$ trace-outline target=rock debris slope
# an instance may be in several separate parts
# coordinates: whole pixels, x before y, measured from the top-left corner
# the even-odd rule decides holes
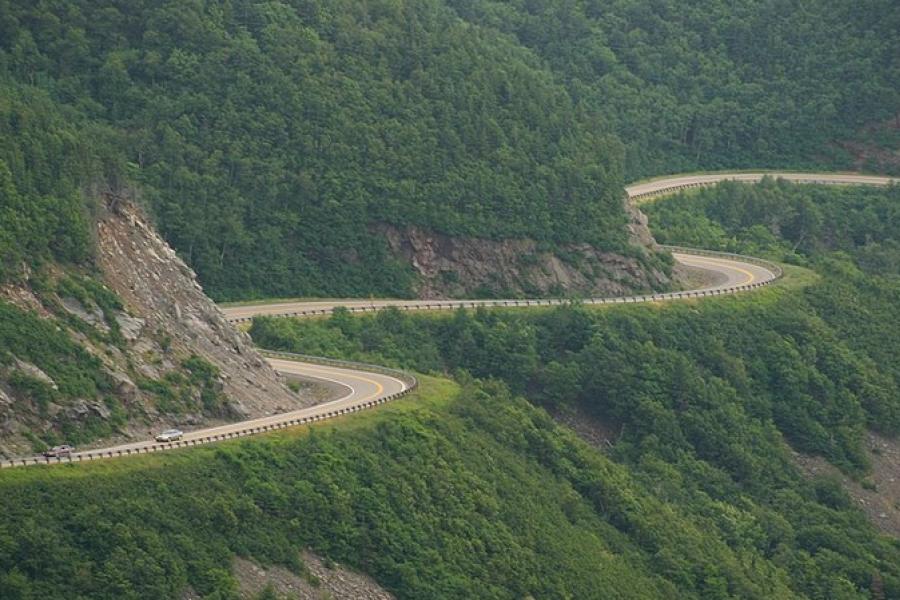
[[[137,351],[153,351],[152,342],[142,338],[138,331],[166,331],[173,354],[198,354],[218,367],[222,386],[230,411],[240,418],[258,416],[302,407],[313,403],[300,398],[286,387],[276,373],[253,348],[249,336],[228,324],[216,306],[204,293],[193,272],[160,237],[142,212],[131,202],[119,202],[99,219],[97,226],[98,264],[108,285],[123,301],[129,313],[136,316],[131,325],[123,327],[123,332],[132,331],[131,337]],[[150,377],[157,375],[155,367],[146,363],[140,368]]]

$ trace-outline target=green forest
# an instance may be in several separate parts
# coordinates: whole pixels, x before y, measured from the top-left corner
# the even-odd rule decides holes
[[[640,444],[625,444],[608,457],[594,451],[525,400],[512,396],[503,384],[465,381],[460,389],[445,380],[423,379],[422,391],[411,398],[342,423],[211,447],[93,465],[5,472],[0,477],[0,585],[4,599],[75,598],[174,598],[188,585],[205,598],[237,599],[237,584],[229,569],[233,553],[304,572],[296,550],[306,545],[334,560],[368,572],[400,598],[803,598],[867,598],[869,590],[881,590],[887,598],[900,594],[900,547],[876,535],[834,481],[804,482],[775,450],[772,481],[751,485],[682,446],[666,454],[664,440],[650,436]],[[771,453],[772,430],[760,442]]]
[[[418,225],[453,235],[499,238],[530,237],[550,248],[562,243],[583,242],[627,254],[622,183],[640,176],[695,168],[853,166],[840,142],[852,139],[890,149],[900,145],[890,119],[900,112],[900,16],[890,0],[802,2],[699,2],[687,7],[669,1],[561,2],[373,1],[138,0],[125,5],[108,0],[1,1],[0,11],[0,186],[4,217],[2,278],[21,271],[22,256],[87,260],[83,208],[105,193],[137,198],[153,212],[165,237],[197,272],[207,291],[217,300],[281,296],[410,295],[412,269],[391,257],[383,241],[372,233],[372,224]],[[35,209],[49,218],[53,228],[34,227]]]
[[[35,448],[108,436],[148,408],[119,403],[106,361],[127,349],[115,315],[124,305],[96,277],[93,222],[119,200],[139,203],[214,299],[412,296],[415,270],[394,256],[376,230],[386,224],[479,239],[534,238],[541,253],[581,242],[652,265],[658,260],[629,242],[624,184],[646,176],[724,168],[834,169],[900,173],[900,15],[896,0],[605,0],[0,0],[0,372],[4,396],[30,399],[36,418],[82,402],[102,403],[110,418],[71,422],[29,437]],[[900,598],[900,541],[880,534],[835,476],[808,476],[796,465],[795,452],[820,458],[863,487],[874,488],[868,432],[900,436],[900,188],[803,186],[767,179],[758,185],[724,184],[643,204],[658,242],[751,254],[783,263],[787,276],[771,287],[736,296],[655,304],[404,313],[396,310],[304,320],[255,318],[249,333],[265,348],[377,363],[416,371],[422,386],[411,396],[358,415],[245,440],[94,464],[0,470],[0,596],[3,600],[180,598],[188,589],[211,600],[239,599],[235,555],[305,573],[301,547],[370,575],[400,599],[803,598],[855,600]],[[170,376],[134,379],[156,411],[226,418],[218,367],[194,354],[180,358]],[[64,296],[101,311],[110,328],[99,332],[63,309]],[[598,449],[558,423],[571,417],[590,421],[609,435]],[[14,367],[26,360],[54,384]]]
[[[863,546],[882,544],[868,526],[861,527],[840,485],[828,479],[805,483],[791,461],[785,441],[798,451],[821,456],[864,484],[869,467],[863,433],[870,428],[895,437],[900,431],[897,307],[900,296],[900,276],[873,267],[872,255],[896,266],[900,223],[896,218],[897,188],[883,190],[797,186],[769,180],[760,186],[728,185],[666,199],[648,207],[654,231],[667,242],[746,250],[807,266],[788,269],[788,277],[775,287],[743,296],[654,306],[570,307],[553,309],[499,310],[420,315],[390,311],[358,317],[342,311],[325,320],[255,319],[251,333],[260,345],[299,352],[347,357],[433,372],[500,380],[512,391],[555,413],[579,409],[619,434],[609,456],[635,476],[655,484],[657,493],[689,511],[700,510],[700,497],[743,511],[749,505],[766,507],[795,530],[794,547],[778,551],[779,560],[790,558],[791,587],[811,597],[842,597],[834,582],[842,579],[865,595],[878,567],[854,565]],[[847,511],[843,525],[807,519],[817,503]],[[817,490],[807,507],[795,513],[783,499],[799,501],[808,485]],[[876,220],[870,236],[862,235],[864,224]]]

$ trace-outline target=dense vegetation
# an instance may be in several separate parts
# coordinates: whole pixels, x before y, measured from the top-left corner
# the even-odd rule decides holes
[[[351,426],[88,467],[0,472],[0,598],[176,598],[188,584],[210,599],[235,597],[228,561],[235,553],[300,568],[296,551],[303,545],[368,572],[401,597],[592,597],[762,598],[783,597],[900,597],[900,547],[875,533],[835,481],[800,478],[783,443],[823,456],[857,478],[866,475],[863,430],[900,431],[900,321],[898,191],[823,190],[768,183],[756,188],[733,186],[672,199],[650,209],[661,240],[757,253],[812,267],[821,278],[801,292],[787,287],[739,298],[666,306],[413,316],[392,311],[357,319],[345,313],[315,323],[257,319],[252,332],[261,344],[455,374],[464,388],[429,380],[425,391],[441,398],[358,417]],[[75,343],[85,337],[114,351],[121,339],[115,325],[99,333],[53,304],[62,295],[88,300],[107,315],[121,307],[89,278],[46,278],[41,265],[90,263],[92,201],[103,194],[138,196],[153,210],[166,236],[218,299],[272,295],[408,294],[412,276],[369,231],[373,223],[415,224],[456,235],[537,238],[544,247],[583,241],[626,253],[622,185],[629,178],[666,171],[737,166],[846,166],[854,160],[837,144],[862,135],[896,148],[898,130],[885,126],[900,110],[900,13],[892,0],[733,3],[632,0],[529,3],[461,0],[375,1],[112,0],[0,0],[0,283],[28,281],[54,319],[0,302],[0,366],[11,394],[43,416],[52,406],[88,398],[106,403],[114,417],[99,425],[65,422],[35,437],[34,444],[107,435],[124,419],[100,360]],[[163,411],[221,411],[214,366],[190,356],[171,377],[136,381]],[[561,429],[534,403],[562,413],[577,408],[618,433],[607,455],[599,454]],[[56,388],[18,368],[10,350],[50,375]]]
[[[110,395],[113,385],[100,360],[89,353],[66,333],[62,332],[57,321],[43,318],[4,302],[0,302],[0,380],[7,384],[17,402],[31,404],[36,414],[34,422],[50,418],[51,406],[66,407],[78,400],[106,397],[110,410],[116,413],[111,425],[89,415],[82,423],[71,419],[64,413],[57,416],[57,427],[54,431],[36,432],[34,441],[40,445],[39,439],[52,443],[65,439],[78,442],[100,435],[110,435],[114,426],[122,425],[121,406]],[[22,370],[15,368],[16,360],[26,361],[40,369],[52,379],[53,385]]]
[[[869,276],[892,278],[900,273],[900,185],[884,188],[864,187],[839,187],[804,185],[768,178],[758,185],[747,185],[728,181],[716,187],[678,195],[641,207],[650,215],[655,236],[662,243],[679,244],[768,257],[796,264],[823,266],[836,258],[849,259]]]
[[[514,390],[558,413],[578,408],[618,434],[610,455],[637,477],[656,483],[658,493],[689,511],[700,510],[699,497],[732,507],[766,506],[797,534],[777,555],[790,559],[793,589],[815,597],[840,596],[834,580],[850,581],[862,593],[870,587],[872,571],[858,562],[868,544],[879,545],[871,531],[857,531],[856,516],[840,524],[808,521],[807,516],[820,510],[803,499],[804,489],[783,440],[797,449],[822,456],[857,477],[864,477],[868,466],[862,440],[867,427],[895,436],[900,430],[900,376],[896,361],[900,346],[895,313],[900,297],[900,280],[894,272],[870,268],[871,244],[880,244],[880,255],[895,247],[900,225],[896,217],[896,191],[804,187],[768,182],[758,187],[728,186],[666,200],[650,208],[654,229],[669,241],[740,250],[750,248],[772,257],[804,262],[817,272],[803,288],[788,284],[747,296],[661,306],[617,307],[597,310],[575,307],[536,311],[483,311],[421,316],[392,310],[356,318],[341,310],[329,319],[310,322],[257,318],[251,331],[257,343],[301,352],[346,356],[426,370],[457,372],[502,379]],[[834,482],[823,480],[812,484],[818,501],[851,514],[848,499]],[[879,219],[870,236],[858,235],[870,220]],[[708,236],[680,238],[679,232],[710,232]],[[787,497],[807,507],[796,511],[783,502]]]
[[[626,144],[625,170],[629,178],[692,170],[737,167],[812,167],[849,164],[840,142],[858,138],[863,124],[881,124],[867,132],[885,146],[900,148],[900,21],[900,11],[893,0],[844,1],[767,0],[748,2],[599,0],[534,2],[490,0],[448,0],[464,19],[509,33],[541,57],[580,105],[595,108]],[[896,157],[893,163],[870,162],[863,167],[876,170],[900,168]]]
[[[625,238],[618,145],[551,78],[532,54],[494,31],[472,28],[437,1],[402,4],[317,3],[134,3],[121,12],[113,2],[63,2],[8,6],[0,11],[5,77],[45,84],[60,102],[74,102],[94,120],[121,128],[118,150],[130,161],[129,177],[141,184],[146,198],[156,209],[164,234],[198,272],[212,295],[408,293],[409,273],[386,256],[385,245],[367,231],[371,222],[418,223],[454,234],[535,237],[548,242],[586,240],[621,250]]]
[[[70,225],[78,185],[98,182],[113,189],[132,183],[158,216],[161,229],[217,299],[259,296],[409,294],[411,269],[394,261],[369,227],[375,222],[415,224],[457,235],[536,238],[547,246],[583,240],[613,251],[626,249],[621,190],[625,178],[695,167],[847,165],[830,150],[832,141],[851,138],[865,122],[889,119],[900,107],[898,12],[890,0],[799,2],[701,2],[686,6],[651,1],[510,3],[449,0],[356,2],[216,0],[211,2],[144,0],[134,2],[51,0],[32,2],[0,1],[0,121],[6,162],[21,196],[61,206],[59,234],[45,239],[26,216],[16,218],[19,243],[2,241],[5,248],[44,247],[72,237],[78,242],[52,251],[77,258],[84,246]],[[88,181],[68,176],[91,162]],[[19,204],[5,183],[3,204]]]
[[[757,186],[723,184],[716,188],[673,197],[646,207],[655,234],[660,241],[746,253],[809,266],[824,276],[820,284],[809,288],[803,297],[810,310],[821,316],[840,339],[869,358],[881,373],[890,377],[893,397],[900,388],[900,323],[895,315],[900,302],[900,187],[882,188],[850,187],[846,188],[794,185],[781,181],[769,181]]]
[[[426,379],[421,397],[306,435],[295,433],[180,453],[69,469],[3,471],[0,475],[0,587],[3,598],[176,598],[188,583],[205,598],[235,598],[235,584],[228,567],[233,553],[300,568],[297,549],[304,546],[368,572],[401,598],[782,598],[799,597],[864,598],[868,589],[881,589],[889,597],[900,593],[900,549],[877,538],[836,486],[824,481],[809,485],[790,480],[768,498],[757,497],[731,482],[725,474],[684,454],[677,465],[696,468],[683,472],[647,448],[641,469],[633,474],[558,427],[543,411],[509,395],[502,385],[467,383],[459,396],[447,383]]]
[[[0,84],[2,91],[0,95],[0,282],[26,279],[32,270],[48,260],[75,263],[85,262],[91,255],[90,228],[82,188],[100,168],[88,149],[84,133],[70,121],[74,111],[61,109],[42,92],[26,86]]]

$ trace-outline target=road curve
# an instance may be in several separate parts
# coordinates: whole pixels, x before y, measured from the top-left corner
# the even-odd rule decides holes
[[[345,391],[340,397],[312,407],[215,427],[186,432],[183,441],[168,444],[146,441],[76,453],[69,459],[60,460],[31,457],[0,461],[0,468],[64,462],[77,462],[186,447],[270,431],[274,429],[305,424],[368,408],[405,394],[415,387],[415,379],[376,368],[358,368],[322,363],[320,359],[310,362],[268,356],[269,363],[280,373],[338,384]],[[669,247],[676,261],[684,265],[713,272],[715,283],[694,290],[611,298],[592,298],[581,301],[586,304],[607,304],[667,301],[734,293],[755,289],[775,281],[782,273],[777,265],[748,257]],[[517,307],[567,304],[569,299],[420,300],[355,300],[303,301],[221,307],[225,316],[232,323],[246,322],[259,315],[300,317],[328,314],[339,306],[354,311],[373,311],[393,306],[403,310],[444,310],[462,307],[494,306]],[[673,176],[627,187],[626,191],[631,201],[640,201],[692,187],[709,186],[728,180],[752,183],[769,176],[800,183],[885,186],[900,182],[897,178],[842,174],[793,173],[768,173],[758,172]]]
[[[342,390],[339,397],[311,407],[214,427],[185,432],[183,439],[173,443],[163,443],[147,440],[105,448],[82,451],[62,459],[46,459],[42,457],[29,457],[0,461],[0,468],[5,468],[38,464],[52,464],[90,461],[128,455],[143,454],[193,446],[267,432],[290,426],[301,425],[365,409],[406,394],[414,387],[414,379],[381,372],[298,361],[268,356],[269,363],[282,374],[335,384]]]
[[[458,308],[493,307],[520,307],[567,304],[571,300],[563,298],[545,299],[434,300],[405,300],[391,299],[369,300],[326,300],[304,301],[222,307],[223,312],[228,320],[233,323],[250,322],[254,316],[305,317],[330,314],[338,307],[346,308],[352,312],[369,312],[391,307],[403,310],[445,310]],[[747,290],[770,283],[780,276],[780,268],[764,261],[722,253],[699,253],[704,251],[685,251],[673,251],[673,257],[681,264],[715,273],[715,283],[693,290],[619,297],[588,298],[581,301],[586,304],[603,304],[674,300],[701,295],[710,295]]]
[[[150,440],[79,452],[61,460],[30,457],[0,461],[0,468],[88,461],[188,447],[266,432],[285,427],[305,424],[371,407],[407,393],[415,386],[415,379],[397,373],[377,372],[378,368],[359,368],[314,362],[270,356],[266,359],[279,373],[337,384],[345,390],[339,398],[312,407],[229,424],[186,432],[182,440],[174,443],[160,443]],[[610,298],[591,298],[581,301],[586,304],[604,304],[654,302],[734,293],[754,289],[772,282],[781,274],[776,265],[747,257],[694,250],[682,251],[675,249],[672,256],[684,265],[716,273],[715,284],[693,290]],[[258,315],[283,316],[310,316],[328,314],[338,307],[345,307],[352,311],[373,311],[393,306],[405,310],[444,310],[462,307],[508,307],[547,306],[569,304],[569,299],[552,299],[432,300],[342,300],[298,302],[229,307],[222,308],[228,321],[234,323],[246,322]]]

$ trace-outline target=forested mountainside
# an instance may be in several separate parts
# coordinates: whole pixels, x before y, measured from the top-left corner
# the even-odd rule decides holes
[[[20,455],[60,442],[83,444],[99,438],[127,438],[164,424],[226,420],[304,402],[288,391],[239,335],[227,325],[197,285],[190,271],[158,236],[131,199],[132,193],[119,176],[111,131],[28,86],[6,87],[0,98],[0,456]]]
[[[890,1],[801,3],[741,2],[734,6],[708,1],[688,7],[638,0],[609,3],[387,2],[135,1],[56,0],[28,3],[0,2],[0,71],[3,157],[19,194],[69,206],[86,184],[133,187],[155,214],[163,233],[216,299],[295,295],[409,295],[417,291],[417,271],[383,241],[379,226],[416,227],[456,237],[531,240],[536,253],[579,242],[635,260],[645,271],[667,267],[628,240],[621,184],[630,177],[691,167],[852,165],[836,145],[863,134],[890,150],[897,137],[884,123],[899,111],[897,10]],[[76,242],[47,251],[74,255],[85,249]]]
[[[354,316],[342,311],[327,320],[308,321],[256,318],[251,332],[258,344],[284,349],[357,358],[419,369],[496,378],[575,428],[633,476],[653,486],[654,493],[691,514],[708,518],[721,509],[728,523],[712,518],[707,533],[722,532],[731,548],[754,546],[757,558],[786,571],[791,591],[806,597],[890,598],[900,593],[896,571],[885,566],[896,561],[897,541],[879,537],[874,531],[900,536],[900,488],[896,483],[900,413],[897,361],[900,333],[895,315],[899,297],[897,191],[806,187],[768,181],[759,186],[729,184],[648,204],[653,229],[666,241],[746,250],[807,265],[789,269],[783,284],[745,296],[655,306],[578,307],[521,311],[464,311],[438,316],[386,311],[377,315]],[[823,468],[809,481],[800,472],[809,456],[823,457],[850,481],[854,498]],[[757,526],[768,535],[780,530],[779,539],[745,546]],[[753,597],[730,582],[719,597]],[[671,571],[662,550],[655,573]],[[696,571],[693,583],[710,580]]]
[[[188,589],[209,598],[238,598],[234,556],[305,570],[297,549],[305,547],[367,573],[400,598],[592,597],[600,589],[609,598],[890,598],[900,594],[898,543],[875,531],[900,532],[896,503],[864,515],[834,477],[803,478],[791,449],[824,457],[872,490],[889,481],[874,470],[882,458],[865,430],[895,437],[900,424],[897,394],[896,274],[870,266],[868,246],[890,247],[896,239],[895,191],[803,187],[767,182],[757,187],[731,186],[678,197],[649,207],[660,234],[681,242],[676,225],[694,219],[709,245],[749,240],[760,253],[805,264],[818,274],[796,267],[781,285],[748,295],[666,305],[413,315],[392,311],[356,318],[343,311],[324,321],[256,320],[252,331],[258,341],[277,347],[452,372],[461,386],[424,376],[418,396],[319,428],[173,453],[67,468],[6,470],[0,480],[0,585],[4,598],[79,597],[174,597]],[[575,420],[593,448],[553,422],[544,409],[564,420]],[[862,232],[872,219],[879,221],[868,238]],[[756,204],[771,206],[771,212],[754,213]]]
[[[745,167],[800,168],[826,165],[898,172],[900,159],[900,10],[892,0],[826,0],[680,1],[590,0],[532,2],[489,0],[447,0],[465,20],[508,33],[541,57],[579,105],[593,107],[623,142],[626,148],[625,169],[627,178],[700,169]]]
[[[287,389],[251,346],[245,334],[236,332],[202,291],[192,273],[158,235],[137,207],[125,200],[106,199],[98,205],[92,230],[94,242],[90,264],[81,266],[59,261],[22,261],[16,273],[0,285],[0,457],[22,456],[61,442],[82,445],[102,437],[108,444],[146,437],[167,425],[191,426],[235,420],[303,406],[312,401]]]

